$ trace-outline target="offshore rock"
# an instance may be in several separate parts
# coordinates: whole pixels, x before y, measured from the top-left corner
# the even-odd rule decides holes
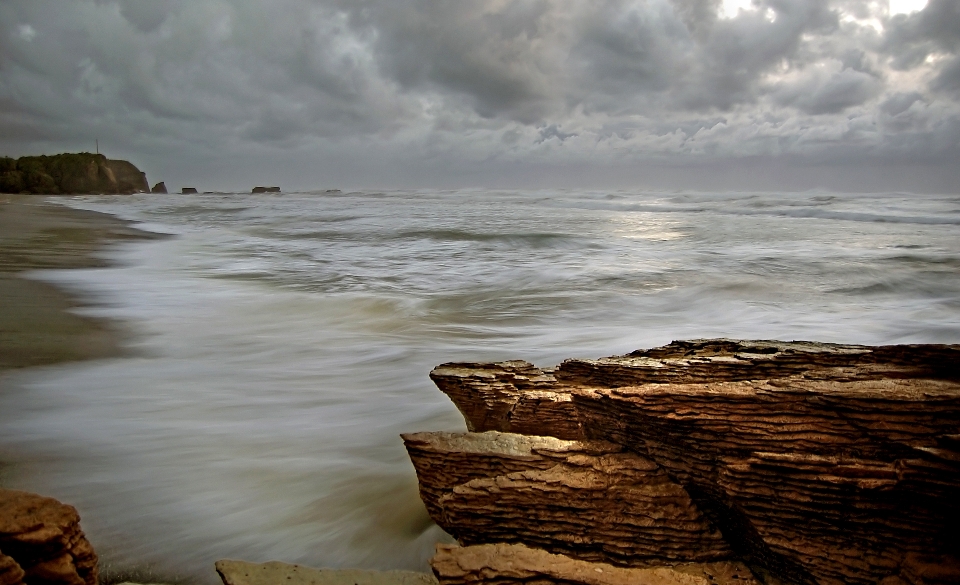
[[[318,569],[274,561],[258,564],[234,560],[220,560],[215,563],[215,567],[222,580],[224,585],[438,585],[436,580],[431,574],[408,571],[385,571],[346,569]]]
[[[503,542],[516,542],[581,559],[632,567],[728,559],[733,553],[716,528],[705,519],[682,487],[672,481],[655,463],[613,444],[600,441],[581,442],[494,432],[469,434],[425,433],[403,436],[421,484],[421,496],[435,521],[463,545]]]
[[[21,491],[0,489],[0,550],[22,568],[24,575],[21,579],[29,585],[96,585],[98,578],[97,557],[79,526],[79,516],[75,508],[61,503],[55,499]],[[8,579],[17,572],[9,567],[4,571],[5,562],[0,558],[0,579]]]
[[[651,461],[686,492],[735,553],[767,581],[826,585],[960,582],[960,544],[954,533],[960,521],[960,346],[924,345],[874,347],[798,342],[720,340],[675,342],[667,346],[599,360],[568,360],[553,370],[541,370],[523,361],[492,364],[443,364],[430,375],[455,402],[473,430],[505,430],[572,439],[583,437],[612,443]],[[438,503],[448,521],[467,519],[492,503],[501,516],[510,505],[515,515],[537,517],[514,492],[541,489],[533,479],[510,478],[510,482],[466,484]],[[563,468],[569,478],[578,469]],[[552,487],[565,481],[556,475]]]
[[[167,194],[168,192],[165,183],[161,181],[157,183],[151,188],[150,192],[156,194]]]
[[[255,194],[266,193],[278,193],[281,191],[280,187],[272,186],[257,186],[252,189],[251,193]]]
[[[759,585],[745,564],[734,562],[723,562],[704,564],[684,564],[667,567],[645,568],[624,568],[601,563],[583,561],[518,544],[492,544],[463,547],[437,545],[437,553],[430,563],[441,585],[471,585],[477,583],[488,583],[502,585],[534,583],[538,584],[587,585]]]

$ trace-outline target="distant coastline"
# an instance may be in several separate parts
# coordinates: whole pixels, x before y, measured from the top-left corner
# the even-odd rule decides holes
[[[104,155],[82,152],[35,156],[26,156],[15,159],[8,157],[0,157],[0,193],[23,194],[129,194],[140,192],[151,192],[144,172],[128,161],[107,159]]]

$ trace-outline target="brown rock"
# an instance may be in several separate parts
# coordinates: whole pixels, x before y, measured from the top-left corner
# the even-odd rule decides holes
[[[674,343],[664,347],[601,360],[568,360],[555,370],[540,370],[522,361],[493,364],[443,364],[431,376],[454,401],[474,428],[535,428],[538,434],[564,436],[576,427],[586,437],[614,442],[657,463],[672,479],[682,485],[736,552],[765,575],[790,583],[865,584],[887,579],[910,581],[950,578],[960,552],[953,533],[960,522],[960,346],[928,345],[871,347],[828,344],[710,340]],[[554,434],[550,426],[557,417],[538,417],[518,407],[530,396],[539,401],[546,394],[569,415]],[[923,571],[910,569],[909,559],[926,558]],[[506,510],[505,490],[498,487],[498,504]],[[535,490],[532,480],[522,489]],[[471,492],[478,503],[488,501]]]
[[[5,555],[0,550],[0,585],[22,585],[25,572],[13,558]]]
[[[229,560],[220,560],[215,563],[215,567],[225,585],[438,585],[436,580],[431,574],[408,571],[384,571],[349,569],[319,569],[274,561],[257,564],[243,561]]]
[[[150,192],[156,194],[165,194],[168,192],[164,182],[161,181],[157,183],[151,188]]]
[[[75,508],[61,503],[54,499],[20,491],[0,489],[0,550],[16,561],[25,573],[24,581],[29,585],[96,585],[98,577],[97,557],[79,526],[79,516]]]
[[[435,521],[464,545],[500,542],[518,542],[581,559],[633,566],[726,559],[733,555],[728,545],[696,508],[686,491],[671,480],[655,463],[610,443],[595,441],[581,442],[494,432],[461,434],[445,433],[424,433],[404,436],[420,480],[422,498]]]
[[[439,366],[429,373],[431,378],[443,392],[449,396],[464,416],[469,430],[480,432],[489,430],[555,437],[565,439],[582,439],[583,435],[569,392],[560,386],[551,372],[542,370],[525,361],[510,361],[488,364],[464,363],[456,364],[450,363]]]
[[[671,567],[643,568],[625,568],[575,559],[518,544],[488,544],[465,547],[438,545],[436,554],[431,561],[431,565],[441,585],[471,585],[477,583],[504,585],[516,584],[609,585],[759,585],[747,567],[740,563],[730,562],[679,565]]]

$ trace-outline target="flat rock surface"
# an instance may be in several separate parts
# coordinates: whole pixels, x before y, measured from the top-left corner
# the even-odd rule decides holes
[[[436,579],[431,574],[408,571],[381,571],[350,569],[320,569],[273,561],[259,564],[235,560],[220,560],[215,563],[215,567],[225,585],[436,585]]]
[[[623,568],[601,563],[583,561],[518,544],[487,544],[467,547],[439,545],[431,564],[442,585],[464,585],[476,583],[518,584],[522,583],[602,585],[759,585],[747,567],[741,563],[729,562],[698,564],[685,564],[667,567],[645,568]]]

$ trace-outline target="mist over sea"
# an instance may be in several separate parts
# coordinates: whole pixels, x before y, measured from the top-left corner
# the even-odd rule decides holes
[[[116,245],[107,253],[117,264],[105,269],[37,272],[33,276],[66,287],[94,305],[83,313],[117,319],[130,333],[132,356],[25,371],[10,377],[0,398],[0,459],[16,464],[4,472],[5,484],[57,497],[79,508],[83,526],[109,571],[134,567],[215,584],[215,559],[283,560],[317,566],[423,569],[441,532],[431,524],[417,496],[415,475],[397,435],[402,432],[464,429],[462,418],[426,375],[442,361],[524,359],[549,367],[565,358],[613,355],[688,338],[727,337],[862,343],[960,343],[960,197],[953,195],[802,193],[507,192],[474,191],[428,192],[97,196],[56,200],[74,207],[111,213],[173,238]]]

